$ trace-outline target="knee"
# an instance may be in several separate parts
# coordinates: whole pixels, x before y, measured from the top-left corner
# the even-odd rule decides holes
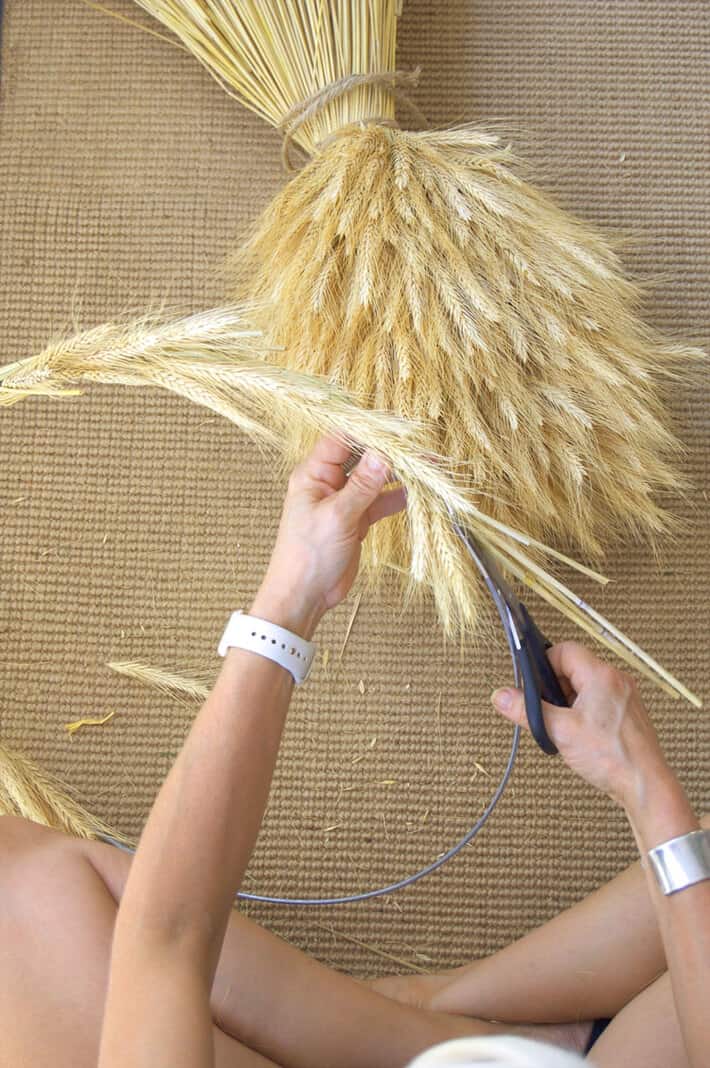
[[[9,815],[1,815],[0,820],[0,889],[4,903],[26,898],[28,886],[32,885],[32,879],[38,867],[45,867],[49,857],[69,856],[78,843],[67,835],[20,817]]]
[[[44,833],[47,829],[27,819],[12,815],[1,815],[0,820],[0,856],[3,862],[3,869],[24,857],[44,841]]]
[[[0,816],[0,857],[11,863],[47,846],[70,841],[68,837],[60,832],[19,816],[5,814]]]

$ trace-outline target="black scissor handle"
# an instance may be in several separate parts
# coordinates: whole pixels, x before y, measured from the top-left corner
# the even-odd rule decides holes
[[[542,701],[561,707],[568,707],[568,702],[545,651],[552,645],[540,631],[523,603],[519,605],[522,616],[520,665],[527,718],[531,733],[539,747],[549,755],[557,754],[558,750],[548,733],[544,721]]]
[[[526,715],[531,734],[538,745],[544,752],[550,755],[555,755],[558,751],[548,734],[544,723],[538,674],[534,667],[528,651],[522,647],[519,658],[519,665],[521,673]]]

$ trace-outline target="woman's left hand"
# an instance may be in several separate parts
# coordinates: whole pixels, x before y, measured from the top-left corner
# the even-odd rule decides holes
[[[348,593],[357,574],[362,542],[373,522],[402,510],[407,501],[403,487],[384,490],[391,476],[386,464],[371,452],[365,452],[349,476],[345,475],[343,465],[351,455],[351,450],[334,438],[324,437],[318,442],[308,458],[295,469],[290,478],[276,543],[266,575],[251,610],[252,614],[281,625],[309,639],[325,611],[339,603]]]

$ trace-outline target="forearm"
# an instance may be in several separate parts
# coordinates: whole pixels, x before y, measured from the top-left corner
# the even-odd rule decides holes
[[[293,685],[287,670],[262,656],[231,648],[214,687],[198,715],[184,745],[157,798],[144,830],[118,917],[117,938],[147,937],[190,945],[211,982],[230,909],[259,832]],[[250,611],[309,636],[316,625],[307,608],[284,606],[262,592]]]
[[[707,1011],[707,1000],[710,987],[710,880],[705,881],[667,896],[662,893],[649,864],[645,862],[647,882],[658,920],[679,1021],[690,1065],[699,1068],[707,1063],[707,1052],[710,1047],[710,1018]],[[700,825],[680,785],[670,771],[664,768],[659,771],[642,799],[630,805],[627,812],[643,858],[652,848],[670,839],[698,829]]]
[[[422,1050],[448,1038],[488,1031],[492,1029],[476,1022],[450,1018],[441,1013],[423,1012],[381,997],[343,973],[332,971],[232,908],[210,996],[211,1017],[220,1029],[278,1064],[324,1068],[345,1062],[376,1068],[381,1064],[405,1063]],[[121,902],[133,860],[123,852],[94,842],[81,846],[115,900]],[[147,984],[145,997],[150,1001],[150,988]],[[161,989],[170,984],[164,978]]]
[[[709,973],[710,881],[665,898],[645,862],[632,867],[597,892],[497,954],[443,975],[414,978],[412,987],[422,989],[424,1003],[447,1012],[466,1012],[502,1020],[572,1020],[583,1015],[614,1015],[667,966],[670,972],[684,1034],[702,1027]],[[639,780],[638,800],[629,813],[642,857],[656,844],[698,828],[699,823],[679,784],[663,763]],[[695,1042],[707,1048],[708,1035],[702,1034]]]
[[[155,803],[142,836],[115,925],[111,969],[102,1040],[101,1066],[175,1063],[174,1049],[185,1064],[189,1042],[194,1049],[189,1062],[209,1066],[214,1060],[208,1000],[234,894],[240,884],[262,821],[293,683],[285,669],[256,652],[230,650],[224,667]],[[323,438],[291,476],[274,553],[251,613],[309,640],[322,612],[343,600],[357,573],[361,542],[372,523],[403,508],[403,492],[382,493],[389,474],[383,462],[366,452],[347,480],[344,467],[352,448],[334,439]],[[154,999],[172,1007],[168,1016],[155,1013]]]

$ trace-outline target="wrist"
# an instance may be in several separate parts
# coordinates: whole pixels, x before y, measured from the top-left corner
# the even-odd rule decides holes
[[[272,584],[266,579],[254,598],[249,614],[280,626],[305,639],[310,641],[325,610],[317,600]]]
[[[623,804],[635,834],[641,852],[645,852],[668,840],[698,828],[698,820],[680,783],[668,765],[638,771],[635,792]]]

